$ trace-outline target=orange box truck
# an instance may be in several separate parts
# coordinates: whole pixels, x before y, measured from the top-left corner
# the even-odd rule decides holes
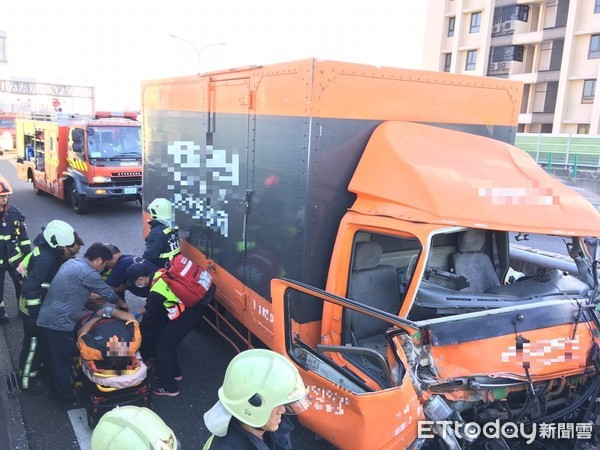
[[[209,321],[235,345],[265,345],[286,356],[298,367],[312,397],[312,408],[298,417],[304,425],[334,445],[342,449],[467,448],[475,443],[498,449],[532,440],[530,431],[557,421],[571,430],[560,444],[591,437],[600,380],[597,357],[599,331],[595,240],[586,238],[600,236],[600,215],[584,198],[547,175],[528,155],[513,146],[522,93],[520,83],[499,79],[310,60],[146,82],[142,85],[145,202],[161,196],[173,200],[184,253],[210,269],[218,289]],[[558,240],[559,250],[538,250],[538,238],[552,247]],[[506,424],[515,424],[517,433],[506,437]]]

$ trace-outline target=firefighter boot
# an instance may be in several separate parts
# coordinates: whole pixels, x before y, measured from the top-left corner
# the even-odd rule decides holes
[[[8,316],[4,307],[0,307],[0,324],[8,323],[10,320]]]
[[[41,395],[45,390],[44,385],[41,380],[36,377],[29,379],[28,386],[27,388],[23,387],[23,381],[21,377],[20,384],[21,391],[34,396]]]

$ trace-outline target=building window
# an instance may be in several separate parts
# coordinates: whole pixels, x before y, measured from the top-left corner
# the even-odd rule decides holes
[[[577,134],[589,134],[590,126],[590,124],[578,124],[577,129]]]
[[[590,41],[590,47],[589,52],[588,59],[600,59],[600,35],[592,35]]]
[[[509,45],[505,46],[492,47],[490,51],[491,53],[491,61],[494,62],[513,61],[517,61],[522,62],[524,55],[524,46],[516,45]]]
[[[450,53],[446,53],[448,54],[445,54],[444,68],[444,72],[450,72],[452,58],[452,54]]]
[[[467,51],[467,55],[466,62],[465,70],[470,71],[470,70],[474,70],[476,69],[477,57],[477,50],[469,50],[471,51]]]
[[[584,80],[584,84],[582,98],[582,103],[593,103],[595,94],[596,85],[596,81],[595,79],[592,79],[588,80]]]
[[[595,0],[595,2],[594,13],[596,14],[600,13],[600,0]]]
[[[6,37],[2,35],[2,32],[0,32],[0,62],[5,62],[7,61],[6,52]]]
[[[528,22],[529,9],[529,5],[512,5],[508,6],[500,7],[495,9],[495,15],[499,22],[505,22],[513,20],[518,20],[524,22]]]
[[[481,16],[481,12],[476,12],[471,14],[470,31],[470,33],[478,33],[480,30]]]
[[[450,37],[454,36],[455,26],[455,17],[449,17],[448,22],[448,32],[447,36]]]

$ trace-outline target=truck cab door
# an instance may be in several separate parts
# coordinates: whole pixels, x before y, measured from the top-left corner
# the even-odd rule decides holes
[[[417,423],[422,417],[422,408],[408,373],[408,360],[399,344],[401,334],[410,339],[411,334],[419,332],[416,324],[393,315],[303,284],[280,279],[271,282],[274,319],[274,350],[288,357],[298,369],[307,387],[312,403],[311,408],[298,417],[301,422],[337,447],[346,449],[383,448],[406,448],[417,439]],[[314,340],[314,329],[321,329],[321,319],[308,321],[300,310],[322,308],[327,304],[337,305],[344,311],[362,316],[366,320],[380,320],[390,325],[386,337],[388,344],[385,355],[367,347],[324,345]],[[342,314],[336,320],[342,320]]]

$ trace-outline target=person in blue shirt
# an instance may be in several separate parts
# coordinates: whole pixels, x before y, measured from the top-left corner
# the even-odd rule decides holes
[[[110,244],[106,244],[114,257],[107,263],[106,270],[101,274],[106,283],[123,299],[126,290],[130,291],[133,295],[144,298],[148,297],[149,291],[149,286],[145,286],[141,287],[130,281],[130,278],[127,273],[128,269],[135,264],[140,264],[144,267],[146,272],[152,277],[158,268],[155,264],[142,258],[132,255],[123,255],[117,246]]]

